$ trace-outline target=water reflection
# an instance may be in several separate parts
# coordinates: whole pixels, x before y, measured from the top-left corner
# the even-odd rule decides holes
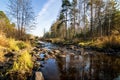
[[[100,53],[96,52],[92,52],[92,54],[89,54],[89,51],[87,55],[71,55],[68,53],[65,58],[60,58],[60,57],[56,59],[48,59],[44,65],[45,67],[44,66],[41,70],[43,73],[45,77],[45,80],[120,80],[120,57],[113,56],[107,55]]]
[[[67,55],[66,59],[62,59],[62,60],[60,59],[56,60],[58,61],[59,70],[61,73],[61,77],[60,75],[61,80],[112,80],[116,78],[120,75],[120,71],[119,66],[120,68],[120,58],[115,57],[113,56],[109,56],[101,54],[96,54],[98,55],[93,55],[79,56],[81,55],[77,56],[79,55],[73,56]]]

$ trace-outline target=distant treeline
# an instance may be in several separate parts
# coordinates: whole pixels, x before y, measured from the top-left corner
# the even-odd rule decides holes
[[[61,10],[57,19],[52,25],[49,32],[45,32],[44,37],[45,38],[58,38],[70,40],[75,38],[79,38],[79,40],[90,40],[99,37],[115,35],[120,35],[120,1],[118,0],[72,0],[72,2],[68,0],[62,0]]]

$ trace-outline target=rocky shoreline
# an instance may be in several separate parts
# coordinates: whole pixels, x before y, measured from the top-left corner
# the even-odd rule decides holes
[[[73,56],[77,53],[77,55],[92,55],[92,53],[88,53],[86,50],[86,53],[84,49],[90,50],[94,50],[94,48],[88,47],[83,47],[76,45],[64,45],[60,44],[60,45],[58,44],[56,44],[60,46],[59,47],[51,49],[52,50],[47,49],[43,47],[45,45],[43,45],[38,41],[36,46],[31,49],[30,54],[32,56],[32,60],[34,64],[33,69],[30,70],[32,71],[20,73],[16,72],[10,74],[6,74],[6,72],[10,69],[14,62],[15,61],[17,60],[20,55],[18,54],[16,53],[18,52],[12,51],[10,52],[6,51],[6,54],[4,56],[6,57],[6,61],[4,63],[0,62],[0,79],[2,80],[16,80],[13,78],[17,78],[15,79],[20,80],[27,76],[27,80],[44,80],[44,74],[43,76],[42,72],[39,71],[40,68],[44,67],[40,62],[40,61],[44,61],[49,59],[52,58],[56,59],[59,58],[65,58],[67,53],[66,54],[65,49],[70,50],[73,52],[69,53],[72,57]],[[17,79],[18,76],[19,77],[20,76],[22,77],[20,78]],[[17,76],[15,75],[18,74]],[[9,76],[9,79],[8,78]]]

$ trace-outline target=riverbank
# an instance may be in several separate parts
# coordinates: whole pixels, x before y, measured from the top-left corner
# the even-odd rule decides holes
[[[119,54],[120,50],[120,36],[118,35],[113,35],[109,37],[108,36],[104,37],[97,38],[92,40],[88,40],[84,41],[79,39],[66,40],[57,38],[53,38],[47,39],[45,41],[60,45],[61,46],[69,46],[70,45],[77,46],[85,48],[92,50],[99,51],[100,52],[111,53],[109,54],[119,55],[120,53]]]
[[[29,41],[24,41],[16,40],[12,38],[6,38],[6,36],[2,35],[0,35],[0,52],[1,50],[0,55],[0,80],[26,80],[30,75],[31,77],[32,71],[32,69],[34,64],[32,59],[32,55],[30,54],[32,50],[32,47]]]
[[[57,45],[47,42],[42,42],[42,44],[34,48],[34,52],[35,51],[38,53],[33,56],[38,56],[37,61],[36,59],[37,64],[39,64],[40,65],[37,71],[38,72],[43,75],[45,80],[62,80],[73,79],[71,80],[77,79],[75,80],[84,79],[89,79],[94,80],[92,79],[99,80],[106,80],[118,78],[120,72],[119,68],[120,64],[119,65],[120,58],[117,56],[107,55],[101,52],[93,51],[88,50],[80,47],[78,46],[73,45],[61,46]],[[91,72],[90,72],[91,70],[95,70]],[[36,72],[35,76],[37,74]],[[112,70],[112,74],[111,72]],[[113,75],[114,73],[114,77]],[[41,77],[40,75],[39,77]],[[53,75],[55,76],[52,76]],[[92,76],[89,76],[90,75]]]

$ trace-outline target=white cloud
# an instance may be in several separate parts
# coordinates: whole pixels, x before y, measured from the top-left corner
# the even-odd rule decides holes
[[[55,0],[48,0],[48,2],[44,5],[42,9],[39,13],[38,15],[39,17],[43,15],[44,15],[44,12],[45,14],[47,10]]]
[[[38,36],[43,36],[44,32],[44,29],[46,29],[46,31],[49,31],[50,27],[53,22],[54,21],[55,21],[59,12],[61,5],[61,0],[48,0],[44,5],[41,10],[40,10],[36,19],[37,24],[36,25],[36,29],[32,31],[32,34]]]

